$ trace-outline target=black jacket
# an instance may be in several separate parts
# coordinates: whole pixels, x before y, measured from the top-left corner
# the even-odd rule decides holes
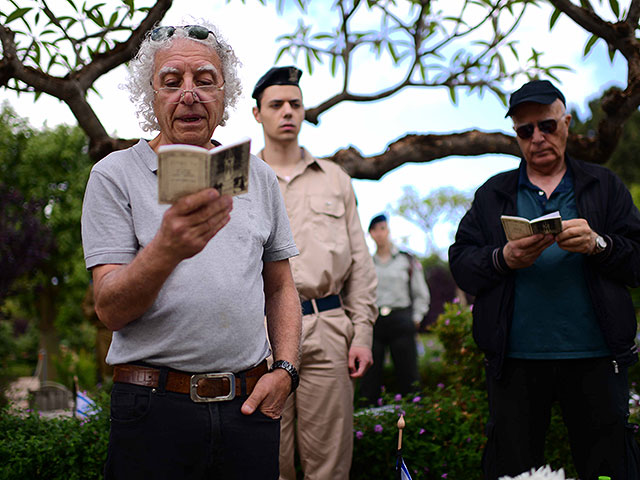
[[[566,160],[573,173],[578,216],[587,220],[591,228],[607,240],[607,248],[601,253],[588,256],[585,265],[585,277],[598,321],[606,342],[620,366],[629,366],[637,361],[637,348],[635,343],[636,325],[635,312],[627,286],[632,287],[640,285],[640,213],[633,203],[629,192],[619,178],[606,168],[567,157]],[[505,355],[514,306],[515,273],[506,264],[501,250],[507,241],[500,220],[501,215],[517,215],[518,169],[493,176],[477,191],[471,208],[461,220],[454,243],[449,250],[450,268],[457,283],[462,289],[476,297],[473,309],[473,338],[485,355],[489,373],[499,377]]]

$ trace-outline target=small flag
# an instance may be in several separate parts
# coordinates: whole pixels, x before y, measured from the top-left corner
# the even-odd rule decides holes
[[[396,480],[412,480],[410,474],[402,456],[402,434],[405,424],[404,416],[400,415],[397,425],[399,430],[398,441],[397,453],[396,470]]]
[[[98,408],[94,401],[89,397],[85,391],[78,391],[76,395],[76,402],[75,415],[77,418],[81,418],[86,419],[90,415],[97,414]]]
[[[397,478],[399,480],[412,480],[412,478],[402,456],[399,451],[398,453],[396,466]]]

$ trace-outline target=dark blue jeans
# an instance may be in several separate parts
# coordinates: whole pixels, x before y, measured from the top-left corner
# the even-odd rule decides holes
[[[605,475],[617,480],[640,480],[640,452],[634,434],[634,426],[628,423],[629,409],[629,392],[626,368],[615,368],[611,358],[570,360],[530,360],[506,359],[500,380],[487,375],[490,417],[487,426],[488,439],[483,458],[483,468],[486,479],[492,480],[504,475],[515,476],[525,471],[545,465],[544,450],[545,438],[550,422],[552,404],[558,401],[568,433],[574,464],[581,480],[597,480],[599,475]]]
[[[274,420],[258,412],[246,417],[239,411],[246,397],[237,397],[232,401],[207,403],[194,403],[188,395],[169,392],[129,384],[115,383],[111,395],[111,426],[107,461],[105,467],[105,479],[154,479],[239,479],[278,479],[280,420]]]

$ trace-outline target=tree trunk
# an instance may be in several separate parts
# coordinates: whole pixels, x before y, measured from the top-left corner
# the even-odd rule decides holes
[[[37,295],[36,302],[36,307],[39,314],[39,328],[40,332],[39,349],[46,352],[45,362],[42,367],[46,373],[46,378],[41,377],[42,380],[56,381],[58,378],[58,374],[56,366],[56,361],[59,355],[59,341],[58,334],[54,325],[56,314],[55,303],[55,299],[57,292],[57,287],[48,282],[41,286]]]

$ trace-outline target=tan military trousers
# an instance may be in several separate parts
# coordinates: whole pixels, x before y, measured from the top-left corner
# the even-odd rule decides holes
[[[353,325],[342,309],[336,309],[317,314],[305,315],[302,321],[302,350],[299,388],[287,400],[281,423],[280,466],[280,480],[295,480],[294,459],[294,444],[297,444],[305,480],[348,480],[353,450],[353,384],[348,371],[348,351],[353,332]]]

